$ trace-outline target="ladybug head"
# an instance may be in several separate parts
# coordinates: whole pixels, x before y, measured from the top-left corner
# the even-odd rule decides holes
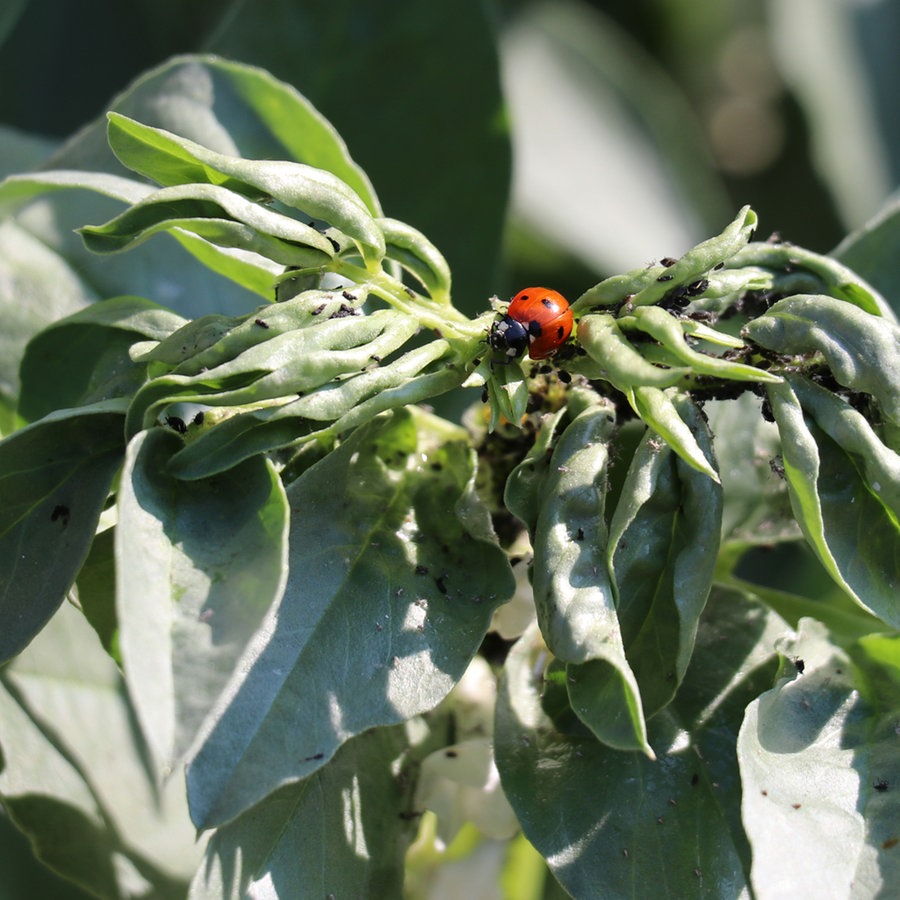
[[[504,353],[508,360],[516,359],[525,353],[529,345],[529,333],[525,325],[507,314],[492,325],[488,337],[488,343],[493,349]]]

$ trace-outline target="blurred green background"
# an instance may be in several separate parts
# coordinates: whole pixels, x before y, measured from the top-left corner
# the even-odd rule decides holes
[[[900,122],[896,86],[900,81],[900,4],[886,0],[559,0],[547,3],[521,0],[330,0],[329,4],[282,0],[133,0],[5,0],[0,9],[0,175],[53,164],[53,155],[73,133],[101,115],[134,78],[174,54],[206,51],[261,66],[298,88],[333,122],[374,184],[386,213],[420,227],[444,252],[453,267],[456,304],[471,314],[484,310],[492,293],[508,296],[524,284],[548,284],[574,297],[604,276],[678,254],[721,229],[744,202],[758,210],[763,230],[824,253],[884,207],[900,176]],[[76,890],[35,878],[24,843],[0,816],[0,898],[81,896]],[[817,592],[820,582],[792,556],[776,568],[794,578],[785,588]]]

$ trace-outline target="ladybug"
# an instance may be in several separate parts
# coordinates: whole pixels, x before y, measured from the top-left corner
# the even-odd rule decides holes
[[[504,352],[509,361],[519,358],[527,351],[533,360],[545,359],[555,353],[570,336],[573,326],[573,314],[566,299],[557,291],[540,287],[531,287],[520,291],[511,301],[507,311],[491,328],[487,341],[493,349]]]

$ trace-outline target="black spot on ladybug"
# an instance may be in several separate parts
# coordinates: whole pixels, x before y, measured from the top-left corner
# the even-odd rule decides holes
[[[882,779],[878,779],[872,784],[875,790],[882,793],[887,791],[889,789],[889,785],[887,781]]]
[[[174,416],[167,416],[165,422],[171,429],[180,434],[185,434],[187,430],[187,427],[184,421],[180,417]]]
[[[67,505],[59,504],[54,507],[50,517],[51,522],[61,522],[63,528],[68,526],[70,515],[70,509]]]
[[[541,302],[544,307],[550,310],[556,310],[556,305],[552,299],[548,298],[542,298],[540,302]]]
[[[267,322],[260,318],[256,318],[253,323],[267,331],[270,327]]]

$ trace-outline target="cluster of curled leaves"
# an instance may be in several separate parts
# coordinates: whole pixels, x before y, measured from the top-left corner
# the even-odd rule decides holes
[[[52,663],[42,641],[57,626],[74,635],[91,625],[113,663],[91,665],[98,680],[122,680],[138,731],[131,741],[160,797],[185,765],[191,822],[212,835],[191,887],[194,896],[241,894],[259,881],[317,896],[399,891],[403,849],[419,814],[414,786],[422,759],[459,739],[441,704],[476,655],[497,609],[513,596],[517,579],[494,523],[511,514],[528,537],[535,620],[509,650],[501,679],[492,744],[503,787],[523,831],[573,896],[619,896],[665,872],[673,894],[760,888],[777,875],[786,836],[823,847],[806,864],[843,884],[890,882],[896,803],[879,785],[900,781],[894,746],[900,676],[898,565],[900,557],[900,332],[885,302],[856,275],[834,261],[781,242],[753,242],[756,216],[747,208],[719,235],[680,257],[602,281],[573,303],[577,333],[553,362],[568,378],[492,358],[484,339],[496,312],[471,321],[451,305],[449,269],[437,249],[411,226],[383,217],[363,175],[337,154],[311,162],[253,161],[220,153],[120,114],[110,114],[108,138],[117,158],[143,180],[68,171],[10,178],[0,186],[0,200],[17,202],[50,190],[85,186],[128,203],[121,216],[81,230],[90,251],[118,253],[165,230],[211,269],[270,298],[245,316],[213,314],[189,321],[141,297],[114,297],[55,323],[30,340],[21,366],[20,428],[0,443],[1,656],[7,661],[3,712],[10,722],[27,708],[27,666]],[[754,545],[797,540],[801,533],[835,586],[819,605],[754,587],[735,574],[736,562]],[[56,801],[107,835],[107,852],[151,884],[164,877],[107,811],[112,799],[85,778],[83,764],[66,773]],[[32,803],[40,773],[18,774],[16,758],[40,743],[23,723],[4,737],[0,791],[13,819],[36,838],[45,859],[68,875],[78,864],[43,840]],[[471,414],[467,430],[421,405],[464,386],[486,388],[488,415]],[[499,504],[485,485],[500,478],[501,438],[514,452]],[[837,811],[844,822],[840,855],[820,833]],[[823,771],[841,772],[822,789]]]

